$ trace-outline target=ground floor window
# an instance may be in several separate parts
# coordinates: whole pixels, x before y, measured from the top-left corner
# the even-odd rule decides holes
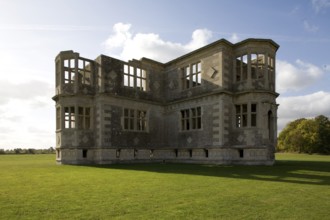
[[[86,129],[90,129],[91,127],[91,108],[89,107],[82,107],[78,106],[77,108],[74,106],[70,106],[68,107],[64,107],[64,128],[73,128]],[[57,117],[57,127],[59,127],[61,123],[60,124],[61,119],[60,108],[58,108],[57,111]]]
[[[236,119],[235,118],[236,126],[237,127],[239,128],[251,126],[252,127],[256,127],[257,125],[257,104],[241,104],[239,105],[235,105]],[[250,121],[250,124],[248,124],[248,121]]]
[[[58,108],[56,108],[56,129],[58,129],[56,130],[61,129],[61,110],[58,106]]]
[[[201,107],[195,107],[197,108],[193,108],[181,110],[181,130],[184,131],[201,129],[202,128],[201,111]]]
[[[91,112],[90,107],[78,107],[78,128],[83,129],[87,129],[91,128],[91,122],[90,124],[91,118]]]
[[[125,108],[124,110],[123,119],[123,126],[124,130],[135,131],[147,131],[147,111],[143,110],[129,109]]]
[[[69,107],[64,107],[64,122],[65,128],[75,128],[75,120],[76,122],[75,115],[75,107],[73,106]]]

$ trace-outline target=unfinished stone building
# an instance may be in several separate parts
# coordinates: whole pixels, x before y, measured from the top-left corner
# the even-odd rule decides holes
[[[276,99],[279,95],[275,90],[275,56],[279,45],[269,39],[247,39],[235,44],[222,39],[166,63],[162,63],[146,58],[125,62],[102,54],[94,60],[87,59],[72,51],[62,51],[56,58],[56,95],[52,98],[56,103],[56,159],[59,164],[105,164],[125,162],[169,162],[227,164],[273,164],[277,133],[277,108]]]

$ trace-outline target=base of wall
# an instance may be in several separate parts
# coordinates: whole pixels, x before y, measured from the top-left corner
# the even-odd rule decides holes
[[[270,151],[268,146],[264,146],[261,148],[248,148],[244,149],[228,148],[210,148],[206,149],[202,148],[184,149],[57,149],[56,160],[58,164],[70,164],[74,165],[95,164],[110,164],[133,163],[180,163],[203,164],[217,164],[228,165],[232,164],[239,165],[273,165],[275,161],[274,152]]]

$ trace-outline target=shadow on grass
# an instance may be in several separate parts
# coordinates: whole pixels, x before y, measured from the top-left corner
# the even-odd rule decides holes
[[[139,171],[177,174],[194,175],[211,176],[215,177],[247,179],[265,181],[281,182],[302,184],[325,185],[330,185],[330,162],[308,161],[300,161],[280,160],[273,166],[254,166],[232,165],[213,165],[191,164],[163,163],[128,164],[97,165],[85,165],[97,168]]]

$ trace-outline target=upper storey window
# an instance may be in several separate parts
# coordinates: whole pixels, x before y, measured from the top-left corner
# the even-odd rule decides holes
[[[135,88],[142,91],[146,91],[146,85],[147,75],[145,70],[140,68],[139,68],[124,64],[124,86],[130,87],[131,88]]]
[[[266,57],[264,54],[251,54],[251,75],[252,79],[263,78],[264,76],[265,65]]]
[[[274,59],[264,54],[253,53],[248,56],[247,54],[236,57],[236,82],[238,82],[243,81],[248,79],[248,64],[250,64],[250,77],[253,79],[259,79],[264,77],[266,69],[268,68],[268,71],[273,72],[274,68]],[[268,64],[267,66],[265,65]]]
[[[80,59],[78,61],[78,65],[79,79],[81,83],[81,84],[86,85],[91,85],[91,63],[89,61]]]
[[[68,60],[64,60],[64,83],[67,84],[73,84],[75,79],[75,59],[66,59]]]
[[[273,74],[274,76],[274,66],[275,66],[274,62],[274,58],[272,57],[268,57],[267,63],[268,69],[269,78],[270,82],[274,83],[275,78],[274,78]]]
[[[182,87],[183,89],[187,89],[201,85],[202,78],[201,75],[201,62],[199,62],[191,65],[187,66],[183,69],[182,80]]]
[[[243,55],[236,58],[236,81],[246,80],[247,79],[248,69],[248,60],[247,55]]]

